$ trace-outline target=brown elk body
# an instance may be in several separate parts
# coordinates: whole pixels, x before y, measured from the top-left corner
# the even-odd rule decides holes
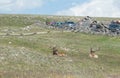
[[[66,54],[62,52],[58,52],[58,49],[55,47],[53,47],[53,55],[64,56],[68,56]]]

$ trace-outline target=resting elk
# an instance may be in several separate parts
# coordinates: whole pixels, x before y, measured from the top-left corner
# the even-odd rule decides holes
[[[99,48],[95,50],[92,49],[94,48],[90,48],[90,51],[89,56],[92,58],[98,58],[98,56],[99,55],[95,54],[95,52],[100,50],[100,48]]]

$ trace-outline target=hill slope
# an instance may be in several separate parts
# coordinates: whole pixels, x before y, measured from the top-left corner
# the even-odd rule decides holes
[[[14,33],[25,32],[25,33],[32,32],[45,32],[50,31],[49,33],[39,34],[28,36],[9,36],[11,35],[0,36],[0,78],[17,78],[15,77],[24,78],[119,78],[120,76],[120,60],[119,62],[120,56],[120,38],[118,37],[111,37],[95,35],[86,34],[82,33],[66,32],[67,31],[62,32],[59,30],[53,30],[42,27],[39,25],[33,25],[29,31],[23,30],[25,31],[20,31],[19,29],[23,27],[19,26],[21,27],[12,27],[12,29],[19,30]],[[91,47],[96,49],[96,48],[100,47],[100,51],[96,52],[97,55],[98,53],[99,58],[97,59],[91,58],[87,55],[89,55],[89,51]],[[51,46],[52,48],[55,44],[60,52],[64,52],[68,55],[64,57],[57,56],[53,56]],[[7,27],[6,25],[2,28]]]

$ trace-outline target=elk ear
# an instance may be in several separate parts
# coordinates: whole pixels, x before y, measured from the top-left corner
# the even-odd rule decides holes
[[[89,52],[92,53],[92,48],[90,48]]]
[[[94,50],[92,49],[94,48],[90,47],[90,52]]]

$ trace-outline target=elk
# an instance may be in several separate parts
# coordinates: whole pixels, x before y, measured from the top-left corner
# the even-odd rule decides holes
[[[99,48],[95,50],[92,49],[94,48],[90,48],[90,50],[89,57],[94,58],[98,58],[98,55],[95,54],[95,52],[100,50],[100,48]]]
[[[52,49],[53,51],[53,55],[62,56],[66,56],[66,54],[62,52],[58,52],[58,51],[57,47],[53,47]]]

